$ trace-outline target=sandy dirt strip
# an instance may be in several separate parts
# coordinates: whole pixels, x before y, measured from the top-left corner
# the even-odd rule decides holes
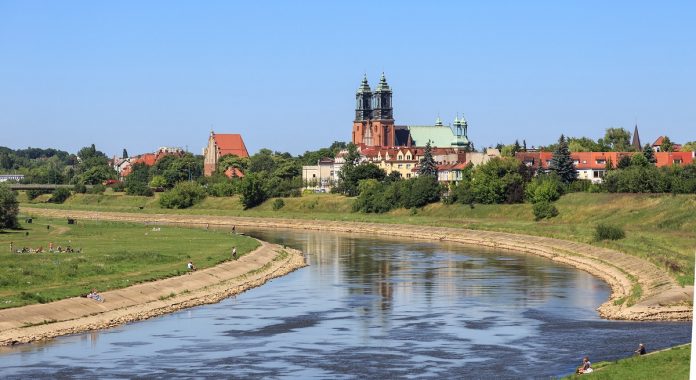
[[[282,276],[306,265],[304,257],[299,251],[263,242],[260,247],[235,261],[229,261],[210,268],[175,277],[140,284],[121,289],[103,292],[104,302],[98,302],[89,298],[76,297],[53,302],[0,310],[0,346],[5,346],[47,339],[58,336],[111,327],[164,314],[199,305],[219,302],[223,299],[261,285],[274,278]]]

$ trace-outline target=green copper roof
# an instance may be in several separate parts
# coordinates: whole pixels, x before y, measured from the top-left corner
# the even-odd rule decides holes
[[[366,75],[366,73],[357,92],[358,93],[371,93],[371,89],[370,89]]]
[[[425,146],[429,140],[433,147],[440,147],[442,148],[468,145],[469,143],[468,139],[464,136],[457,137],[449,126],[408,126],[414,146]]]
[[[382,73],[379,84],[378,85],[376,88],[375,92],[390,92],[391,90],[389,86],[386,81],[386,79],[384,73]]]

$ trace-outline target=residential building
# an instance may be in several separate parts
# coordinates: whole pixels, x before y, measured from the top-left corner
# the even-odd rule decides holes
[[[24,175],[22,174],[0,174],[0,182],[5,182],[9,181],[20,182],[23,178],[24,180]]]
[[[656,140],[652,145],[653,150],[656,152],[663,152],[664,150],[662,147],[664,140],[666,136],[659,136]],[[672,150],[676,152],[681,150],[681,144],[672,143]]]
[[[334,186],[338,179],[336,170],[335,169],[335,160],[331,158],[323,158],[317,161],[317,165],[303,166],[302,173],[302,177],[305,188],[310,189],[330,191],[329,190]]]
[[[122,179],[129,175],[132,170],[132,166],[138,163],[144,164],[148,166],[152,166],[163,157],[168,156],[174,156],[181,157],[186,153],[182,148],[176,147],[160,147],[153,153],[146,153],[139,155],[126,158],[113,158],[112,163],[114,168]]]
[[[239,134],[217,134],[211,131],[209,136],[208,145],[203,149],[204,161],[204,176],[211,176],[215,171],[220,158],[226,155],[232,154],[242,158],[249,157],[249,155],[241,135]]]
[[[590,180],[594,183],[601,183],[608,167],[609,162],[614,169],[623,156],[631,157],[636,154],[642,154],[639,152],[571,152],[571,156],[578,174],[578,179]],[[696,152],[656,152],[655,157],[657,161],[655,165],[658,167],[662,167],[674,165],[685,165],[696,161]],[[516,154],[516,158],[528,166],[538,169],[541,164],[541,170],[548,170],[553,156],[553,152],[520,152]]]

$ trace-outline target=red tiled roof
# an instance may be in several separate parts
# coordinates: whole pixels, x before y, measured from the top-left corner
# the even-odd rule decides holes
[[[679,165],[685,165],[694,162],[694,154],[691,152],[656,152],[655,156],[657,160],[656,166],[660,167],[669,166],[675,164],[675,159]]]
[[[626,156],[630,157],[641,152],[573,152],[570,157],[575,161],[576,170],[601,170],[605,168],[607,160],[610,160],[615,168],[622,156]],[[655,152],[656,161],[656,166],[660,167],[673,165],[676,159],[678,164],[685,165],[695,161],[694,156],[691,152]],[[521,152],[516,154],[516,158],[526,164],[536,168],[541,164],[543,169],[548,169],[554,153],[548,152]]]
[[[662,145],[664,140],[664,136],[659,136],[656,141],[651,145],[654,146],[660,146]]]
[[[241,157],[249,157],[249,155],[242,138],[240,134],[212,134],[219,153],[220,157],[228,154],[232,154]]]
[[[244,177],[244,173],[242,171],[235,167],[230,167],[225,171],[225,175],[229,178],[235,177],[242,178]]]

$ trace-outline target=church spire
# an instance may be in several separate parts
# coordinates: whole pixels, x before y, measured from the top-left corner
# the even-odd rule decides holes
[[[373,118],[379,120],[388,120],[393,119],[392,96],[392,92],[386,80],[385,74],[382,73],[379,83],[374,93],[373,100]]]
[[[636,123],[634,130],[632,142],[631,146],[633,147],[635,151],[639,152],[643,149],[642,148],[638,131],[637,125]]]
[[[372,92],[369,85],[367,78],[365,74],[361,83],[356,93],[356,112],[355,121],[363,121],[368,120],[372,118],[372,109],[371,105],[372,101]]]

